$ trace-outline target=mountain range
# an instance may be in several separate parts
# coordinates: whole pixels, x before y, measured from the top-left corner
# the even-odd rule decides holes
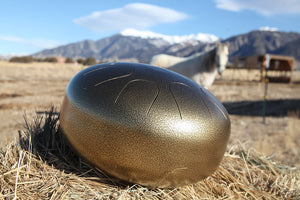
[[[36,53],[32,56],[40,57],[58,56],[76,58],[82,58],[93,57],[99,60],[133,60],[146,63],[149,63],[153,55],[161,54],[161,53],[183,57],[192,55],[192,54],[206,50],[213,46],[216,41],[229,42],[229,53],[230,51],[229,60],[231,61],[236,57],[240,57],[254,55],[259,55],[268,53],[293,56],[298,60],[300,60],[300,34],[295,32],[285,32],[258,30],[247,33],[234,36],[226,39],[222,39],[210,34],[203,34],[180,36],[169,36],[155,33],[148,31],[140,31],[129,29],[114,35],[96,41],[90,40],[86,40],[49,49],[44,50]]]

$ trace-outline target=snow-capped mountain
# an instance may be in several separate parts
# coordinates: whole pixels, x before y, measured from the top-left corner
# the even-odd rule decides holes
[[[259,30],[260,31],[268,31],[275,32],[279,31],[279,29],[275,27],[271,27],[265,26],[264,27],[260,27]]]
[[[137,60],[140,62],[149,63],[152,57],[157,54],[164,53],[177,56],[188,56],[196,52],[202,51],[215,44],[213,42],[218,40],[217,36],[206,34],[202,34],[182,36],[169,36],[148,31],[139,31],[132,29],[127,29],[117,34],[97,41],[87,40],[62,46],[53,49],[49,49],[33,54],[36,57],[58,56],[75,58],[84,57],[93,57],[99,60],[125,60],[132,59]]]
[[[99,60],[133,60],[146,63],[149,63],[151,59],[154,55],[163,53],[182,57],[191,55],[197,52],[201,52],[208,49],[215,44],[214,42],[219,40],[216,36],[208,34],[201,34],[182,36],[169,36],[148,31],[139,31],[131,29],[127,29],[117,34],[101,39],[97,41],[87,40],[50,49],[44,50],[33,55],[33,56],[38,57],[60,56],[64,57],[81,58],[93,57]],[[263,27],[262,30],[258,30],[243,34],[234,36],[222,41],[222,43],[226,41],[230,43],[229,48],[230,55],[229,56],[230,62],[235,57],[254,55],[258,55],[268,53],[279,53],[283,55],[288,55],[293,56],[300,61],[299,46],[295,45],[300,38],[300,34],[291,32],[280,32],[273,28]],[[283,48],[279,52],[279,48]],[[285,45],[290,45],[286,47]]]
[[[205,43],[211,43],[215,42],[220,39],[216,36],[211,34],[206,34],[202,33],[185,35],[180,36],[176,35],[172,36],[156,33],[149,31],[141,31],[133,29],[126,29],[120,32],[120,34],[124,36],[129,36],[138,37],[146,39],[162,39],[170,44],[175,44],[185,42],[195,41],[199,41]]]

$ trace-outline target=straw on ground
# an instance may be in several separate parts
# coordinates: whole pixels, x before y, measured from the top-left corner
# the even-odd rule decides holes
[[[20,132],[20,140],[10,144],[0,150],[0,199],[113,199],[230,199],[300,199],[300,172],[288,167],[282,166],[269,158],[254,151],[242,148],[242,145],[229,147],[220,166],[214,174],[206,179],[196,184],[180,188],[166,189],[153,189],[137,185],[125,183],[113,178],[98,170],[92,168],[78,157],[69,147],[66,143],[61,132],[59,130],[59,114],[52,108],[49,112],[45,112],[44,117],[40,116],[30,121],[26,118],[26,128]]]

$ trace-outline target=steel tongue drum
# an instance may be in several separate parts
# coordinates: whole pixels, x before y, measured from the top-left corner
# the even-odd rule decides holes
[[[78,154],[91,164],[113,176],[126,181],[152,187],[176,187],[198,182],[214,172],[222,160],[230,134],[230,121],[227,111],[219,101],[208,91],[193,81],[177,73],[164,69],[144,64],[118,62],[96,65],[85,69],[80,72],[69,82],[61,110],[60,124],[63,132],[70,144]]]

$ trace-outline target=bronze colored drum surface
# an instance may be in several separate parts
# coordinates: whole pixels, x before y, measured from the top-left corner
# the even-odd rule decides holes
[[[226,110],[222,105],[211,93],[191,80],[174,72],[149,65],[133,63],[107,63],[86,68],[77,74],[68,85],[61,111],[60,123],[65,136],[76,151],[90,163],[112,175],[123,180],[153,187],[175,187],[197,182],[209,176],[219,165],[226,149],[230,133],[230,120]]]

